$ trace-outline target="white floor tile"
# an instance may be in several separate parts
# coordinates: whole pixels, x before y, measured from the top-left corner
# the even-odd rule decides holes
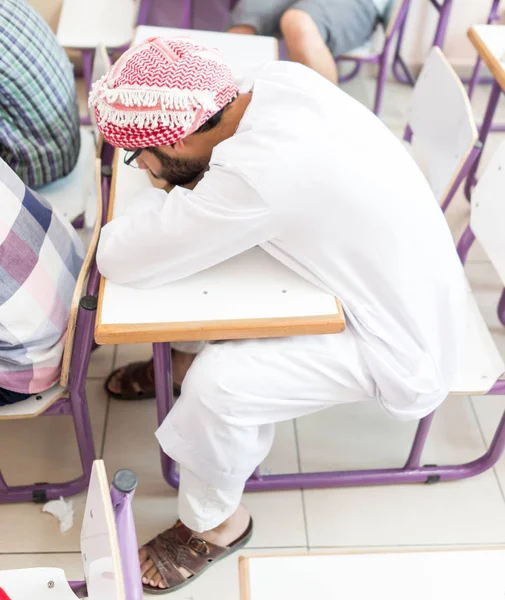
[[[309,541],[310,547],[327,546],[365,546],[496,543],[505,541],[505,504],[493,472],[489,472],[476,478],[460,482],[431,485],[390,486],[324,490],[309,490],[304,492]],[[336,466],[350,468],[370,468],[394,464],[401,465],[408,451],[407,430],[412,430],[412,424],[386,424],[374,409],[356,405],[354,417],[350,411],[329,411],[319,424],[306,425],[305,435],[300,435],[300,449],[303,468],[325,470],[329,467],[328,452],[335,458]],[[484,453],[484,445],[469,400],[465,398],[450,398],[441,408],[433,425],[422,463],[453,464],[469,461]],[[307,447],[324,443],[319,460],[315,452],[307,452]]]
[[[505,396],[478,396],[471,399],[481,428],[488,447],[494,436],[501,418],[505,410]],[[496,464],[495,469],[503,493],[505,498],[505,452]]]
[[[114,355],[116,346],[111,345],[103,345],[95,349],[91,354],[88,372],[88,378],[100,378],[104,381],[113,369]]]
[[[114,368],[119,368],[131,362],[142,361],[148,360],[152,358],[152,344],[132,344],[128,345],[118,345],[115,361]]]
[[[8,484],[15,485],[28,484],[37,481],[65,481],[80,476],[80,466],[71,417],[41,417],[31,420],[0,422],[0,451],[5,458],[2,462],[2,470]],[[75,513],[74,528],[65,534],[60,534],[58,521],[50,515],[42,513],[41,506],[30,503],[20,504],[9,504],[0,506],[0,550],[7,553],[24,552],[58,552],[77,551],[79,547],[80,526],[85,502],[85,493],[70,498],[74,505]],[[87,385],[87,391],[97,455],[101,448],[108,400],[100,381],[90,380]]]

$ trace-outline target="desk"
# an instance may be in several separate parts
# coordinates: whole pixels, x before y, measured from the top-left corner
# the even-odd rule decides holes
[[[118,343],[161,342],[272,337],[309,334],[338,333],[345,328],[345,320],[340,303],[335,298],[309,283],[258,248],[249,251],[186,279],[153,289],[140,290],[102,280],[100,288],[95,339],[99,344]],[[123,150],[116,153],[108,221],[122,213],[138,191],[150,185],[146,172],[124,165]]]
[[[235,77],[239,79],[251,70],[263,63],[278,59],[278,42],[276,38],[270,37],[223,33],[195,30],[189,30],[147,26],[139,26],[136,30],[133,44],[137,44],[151,37],[158,36],[171,37],[188,36],[201,45],[218,49],[232,70]]]
[[[505,89],[505,25],[476,25],[469,30],[468,37],[477,51],[479,56],[491,72],[494,79],[487,107],[482,125],[480,129],[479,142],[484,145],[492,125],[493,120],[501,94]],[[469,200],[472,189],[476,182],[476,174],[482,155],[482,151],[468,174],[465,186],[465,193]]]
[[[294,555],[290,556],[250,557],[240,559],[240,600],[344,600],[402,600],[406,598],[412,600],[502,600],[505,595],[505,580],[502,575],[505,562],[505,548],[472,550],[462,549],[416,552],[391,552]]]

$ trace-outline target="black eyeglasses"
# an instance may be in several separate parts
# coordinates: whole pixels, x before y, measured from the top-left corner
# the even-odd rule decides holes
[[[143,149],[141,147],[140,149],[132,150],[126,152],[124,156],[124,164],[128,166],[129,166],[138,158],[141,153]]]

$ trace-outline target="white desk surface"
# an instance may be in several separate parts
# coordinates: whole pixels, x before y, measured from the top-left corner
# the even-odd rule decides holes
[[[503,600],[505,596],[505,548],[496,549],[454,550],[398,553],[380,552],[373,554],[342,554],[256,557],[240,558],[240,600],[448,600]]]
[[[490,70],[504,91],[505,89],[505,25],[491,24],[493,25],[476,25],[471,28],[468,33],[470,40],[476,49],[486,65]]]
[[[62,8],[58,23],[57,36],[59,42],[63,47],[81,49],[95,49],[100,43],[109,48],[119,48],[129,44],[133,36],[137,10],[135,0],[63,0]]]
[[[264,63],[278,59],[278,43],[276,38],[270,37],[223,33],[197,30],[188,30],[149,26],[139,26],[136,30],[134,41],[135,45],[153,36],[175,37],[182,36],[190,37],[201,45],[218,49],[232,70],[235,77],[239,78],[249,71]]]
[[[150,290],[140,290],[103,280],[100,291],[95,338],[99,344],[259,338],[309,334],[340,333],[345,327],[345,319],[338,300],[309,283],[257,247],[247,252],[188,278]],[[122,213],[138,191],[150,185],[146,172],[124,165],[122,150],[116,153],[109,219]]]

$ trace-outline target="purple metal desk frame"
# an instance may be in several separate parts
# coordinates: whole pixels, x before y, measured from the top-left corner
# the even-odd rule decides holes
[[[413,86],[416,80],[410,71],[401,55],[401,50],[403,38],[407,21],[407,18],[405,18],[400,29],[393,64],[393,74],[399,82]],[[443,0],[440,2],[437,0],[429,0],[439,14],[439,19],[434,39],[432,46],[436,46],[442,49],[449,21],[453,0]]]
[[[95,456],[95,452],[85,386],[91,352],[94,347],[94,331],[99,283],[100,278],[96,265],[92,266],[88,280],[86,294],[81,300],[78,311],[68,384],[65,396],[59,399],[40,416],[71,416],[73,420],[82,468],[81,476],[73,480],[62,483],[49,483],[43,482],[20,486],[9,486],[0,472],[0,503],[7,503],[33,501],[41,504],[49,500],[74,495],[87,488]],[[107,178],[103,178],[102,184],[103,210],[103,225],[107,214],[109,183]]]
[[[133,472],[124,470],[119,472],[114,476],[111,488],[111,499],[114,512],[121,559],[125,590],[125,600],[143,600],[143,594],[136,532],[132,509],[132,503],[138,482],[138,478]],[[75,593],[80,592],[86,589],[86,581],[70,581],[69,585]],[[129,485],[125,488],[120,482],[126,475]]]
[[[391,34],[386,38],[385,43],[381,52],[362,58],[354,58],[336,57],[337,63],[351,62],[355,65],[352,71],[348,74],[339,78],[340,83],[344,83],[355,77],[360,71],[364,64],[379,64],[379,71],[373,111],[378,116],[381,110],[384,90],[388,68],[388,62],[391,46],[396,34],[400,35],[406,18],[411,0],[403,0],[399,15]]]

